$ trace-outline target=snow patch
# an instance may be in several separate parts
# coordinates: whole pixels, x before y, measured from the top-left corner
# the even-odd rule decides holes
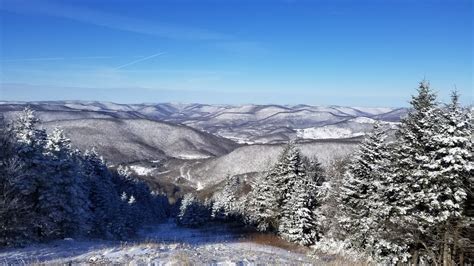
[[[210,158],[212,156],[207,156],[196,154],[181,154],[177,156],[176,157],[176,158],[181,159],[187,160],[204,159]]]
[[[153,172],[154,168],[148,168],[144,166],[137,165],[133,165],[129,167],[138,175],[148,175]]]
[[[362,132],[354,132],[350,129],[346,128],[331,127],[327,126],[328,127],[311,128],[301,129],[297,129],[297,137],[305,139],[331,139],[348,138],[366,135]]]

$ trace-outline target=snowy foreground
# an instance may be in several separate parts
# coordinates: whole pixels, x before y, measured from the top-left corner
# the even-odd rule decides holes
[[[196,264],[233,265],[275,264],[296,265],[324,264],[324,261],[317,261],[305,255],[303,251],[290,251],[269,245],[258,243],[222,227],[212,227],[204,229],[191,229],[178,227],[170,220],[169,222],[148,228],[140,232],[140,236],[131,242],[93,241],[67,239],[44,244],[39,244],[21,248],[12,248],[0,250],[0,264],[84,264],[88,263],[109,264],[148,264],[171,265]]]

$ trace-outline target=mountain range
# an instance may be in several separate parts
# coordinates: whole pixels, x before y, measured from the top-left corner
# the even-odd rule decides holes
[[[393,130],[408,110],[404,108],[368,108],[354,107],[294,105],[238,105],[180,104],[169,103],[149,104],[120,104],[105,102],[67,101],[53,101],[49,102],[0,102],[0,114],[12,120],[26,105],[35,110],[45,129],[50,130],[56,127],[63,129],[75,147],[84,150],[94,147],[111,165],[127,164],[139,175],[176,182],[184,181],[197,188],[220,181],[227,175],[243,175],[265,171],[277,158],[284,145],[290,140],[295,140],[304,154],[310,157],[317,157],[324,165],[336,157],[342,157],[352,152],[361,136],[371,130],[375,121],[379,121],[387,130]]]

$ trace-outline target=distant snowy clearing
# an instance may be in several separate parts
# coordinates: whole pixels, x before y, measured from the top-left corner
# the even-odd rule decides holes
[[[148,168],[143,166],[137,165],[133,165],[129,167],[136,173],[136,174],[141,176],[150,174],[151,173],[156,169],[152,168]]]
[[[296,129],[296,133],[298,138],[305,139],[338,139],[351,138],[363,136],[372,131],[374,125],[377,120],[371,118],[365,117],[356,117],[340,123],[332,124],[319,127],[315,127]],[[378,121],[383,127],[387,129],[392,129],[396,128],[399,123],[393,122],[382,121]]]
[[[253,265],[260,264],[273,265],[277,264],[292,265],[299,265],[322,264],[301,252],[290,251],[277,247],[259,243],[241,236],[224,227],[210,227],[202,229],[190,229],[176,226],[173,221],[155,226],[145,228],[140,234],[138,238],[127,242],[109,241],[75,240],[69,239],[42,244],[33,245],[23,248],[11,248],[0,250],[0,264],[34,264],[38,263],[53,264],[81,264],[85,263],[110,264],[149,264],[170,265],[208,264],[221,265]]]
[[[353,137],[362,136],[366,134],[363,132],[354,132],[348,128],[340,128],[332,126],[325,126],[327,127],[311,128],[301,129],[297,129],[297,137],[303,139],[330,139],[349,138]]]

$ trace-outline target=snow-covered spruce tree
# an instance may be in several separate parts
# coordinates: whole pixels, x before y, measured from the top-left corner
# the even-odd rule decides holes
[[[251,190],[247,196],[246,209],[246,222],[256,227],[258,230],[263,232],[268,231],[276,231],[279,222],[278,218],[280,210],[277,201],[277,187],[274,179],[273,172],[259,175],[256,179]]]
[[[343,238],[350,242],[352,248],[366,252],[372,256],[377,257],[383,256],[387,253],[399,252],[399,249],[393,250],[393,246],[386,246],[381,234],[387,228],[384,228],[384,217],[388,214],[390,207],[384,202],[385,182],[388,160],[387,146],[385,142],[386,136],[384,131],[376,121],[372,132],[366,136],[353,156],[343,177],[338,201],[340,210],[337,215],[340,228],[343,230]]]
[[[222,220],[227,220],[237,216],[239,212],[237,202],[237,196],[236,194],[239,187],[240,182],[238,177],[228,175],[226,178],[225,184],[223,189],[214,195],[213,200],[212,210],[211,217],[215,219]]]
[[[320,216],[318,223],[319,230],[326,239],[335,239],[344,241],[346,238],[340,224],[338,219],[342,216],[340,208],[341,203],[342,185],[347,167],[350,162],[349,156],[336,158],[331,161],[325,169],[326,182],[323,183],[320,188],[321,190],[319,194],[318,199],[321,205],[317,210]]]
[[[290,148],[291,153],[289,162],[294,162],[290,169],[295,169],[293,172],[294,176],[287,197],[283,200],[281,221],[280,222],[279,233],[284,239],[304,245],[310,245],[315,243],[320,236],[320,232],[319,223],[324,219],[323,214],[319,211],[322,201],[324,186],[327,186],[324,182],[325,178],[323,169],[315,157],[312,161],[302,156],[297,149]]]
[[[435,263],[441,263],[440,254],[446,249],[438,243],[449,243],[449,236],[442,233],[448,232],[439,228],[451,227],[447,223],[458,218],[462,212],[465,199],[465,177],[471,167],[469,161],[469,139],[462,128],[467,126],[460,120],[456,121],[454,128],[450,116],[457,112],[448,111],[448,116],[445,109],[439,108],[436,102],[436,97],[426,82],[421,82],[417,96],[413,97],[411,103],[413,107],[406,118],[402,120],[396,135],[397,139],[391,151],[392,156],[387,184],[386,200],[392,207],[386,221],[393,233],[384,237],[387,242],[402,249],[395,257],[402,258],[412,256],[412,263],[417,263],[420,258]]]
[[[45,217],[54,217],[54,222],[58,228],[56,235],[61,237],[79,235],[85,235],[90,229],[91,218],[90,211],[90,202],[88,196],[89,191],[86,185],[86,181],[76,157],[79,155],[77,151],[72,150],[70,140],[65,137],[62,130],[56,128],[48,135],[45,147],[45,154],[48,159],[47,172],[50,189],[43,196],[45,200],[38,207],[40,212]]]
[[[318,159],[315,157],[311,159],[303,156],[302,160],[304,166],[306,177],[311,181],[312,186],[309,186],[308,187],[311,193],[312,207],[314,213],[314,217],[316,225],[317,240],[321,238],[324,234],[326,230],[325,227],[329,222],[329,221],[326,209],[327,203],[329,199],[332,188],[332,183],[328,180],[326,171],[321,165]],[[313,191],[311,187],[314,186],[314,190]]]
[[[378,242],[384,244],[384,249],[380,250],[379,259],[385,258],[390,260],[394,263],[400,260],[405,261],[410,257],[417,257],[417,251],[423,246],[420,232],[427,229],[415,216],[430,207],[418,205],[428,195],[424,195],[425,189],[429,183],[429,173],[421,166],[429,161],[429,155],[428,141],[435,133],[435,126],[438,116],[438,107],[436,101],[436,96],[431,90],[427,81],[422,81],[419,86],[417,95],[412,97],[411,103],[412,107],[407,116],[401,122],[395,135],[397,140],[388,145],[389,162],[385,170],[382,185],[385,190],[379,202],[383,211],[378,214],[383,217],[372,221],[377,226],[369,229],[373,232],[378,228],[385,228],[385,230],[379,230]],[[369,247],[368,252],[375,256],[372,251],[377,249]]]
[[[278,185],[277,194],[277,202],[279,207],[283,206],[290,195],[293,191],[292,190],[294,183],[298,178],[306,178],[306,174],[301,153],[293,142],[289,142],[276,165],[274,172],[272,176],[275,180],[277,187]]]
[[[426,199],[432,200],[434,195],[425,195],[426,188],[430,187],[430,176],[428,170],[422,166],[430,161],[429,156],[431,151],[428,145],[429,139],[434,136],[438,117],[438,107],[436,101],[436,96],[431,90],[429,85],[426,81],[422,81],[419,86],[417,95],[412,97],[411,103],[412,107],[408,114],[401,122],[396,133],[396,141],[390,147],[391,162],[387,171],[385,200],[391,207],[385,221],[392,234],[384,236],[384,240],[392,247],[392,252],[388,252],[387,257],[392,257],[393,261],[405,260],[412,256],[416,257],[416,251],[421,249],[424,241],[421,237],[422,232],[428,233],[426,225],[417,216],[429,210],[429,206],[425,205]],[[425,216],[425,220],[431,219]]]
[[[276,178],[276,183],[278,187],[278,196],[277,201],[280,211],[278,233],[283,236],[289,235],[292,229],[296,211],[294,204],[296,204],[296,193],[295,188],[297,187],[296,182],[301,179],[309,179],[306,174],[301,154],[294,144],[290,142],[287,147],[281,159],[277,164],[275,176]],[[314,191],[315,186],[313,183],[308,180],[308,181]],[[304,186],[301,182],[297,185]]]
[[[28,172],[29,176],[22,181],[24,181],[21,185],[24,192],[28,191],[29,197],[28,201],[31,202],[34,213],[34,223],[33,228],[37,239],[50,238],[58,237],[59,230],[56,222],[61,219],[55,215],[54,210],[44,212],[43,206],[48,205],[49,201],[56,188],[52,184],[53,180],[48,174],[50,163],[50,158],[45,155],[45,148],[47,136],[45,130],[38,128],[39,120],[35,115],[34,111],[27,106],[18,116],[14,124],[14,130],[18,143],[18,154],[23,163],[25,168]]]
[[[30,107],[26,107],[18,116],[14,124],[14,131],[20,145],[19,153],[27,155],[34,159],[34,156],[40,156],[41,152],[46,140],[46,134],[45,130],[37,128],[40,121],[36,116],[34,111]]]
[[[321,164],[316,157],[310,159],[310,158],[303,156],[302,157],[302,162],[304,166],[306,176],[314,182],[317,186],[321,186],[323,183],[327,181],[325,171]]]
[[[285,201],[288,197],[293,185],[296,176],[303,173],[301,158],[294,144],[291,141],[284,149],[275,165],[266,173],[258,177],[254,183],[252,190],[248,197],[248,213],[247,218],[251,224],[255,225],[259,231],[267,231],[278,232],[282,215],[282,207]]]
[[[429,155],[430,161],[422,166],[428,169],[430,176],[430,184],[425,193],[431,195],[430,200],[422,203],[430,208],[421,218],[432,217],[427,223],[431,231],[425,239],[425,243],[432,245],[431,249],[436,253],[438,263],[449,263],[455,253],[459,254],[463,247],[463,236],[460,234],[468,221],[464,212],[468,193],[472,193],[472,185],[468,179],[474,175],[474,165],[472,161],[472,127],[470,113],[459,106],[459,94],[453,92],[450,104],[440,112],[440,117],[436,126],[436,132],[428,144],[431,151]]]
[[[317,239],[317,220],[315,210],[315,195],[312,194],[317,190],[316,184],[308,178],[299,178],[294,182],[293,187],[288,199],[286,199],[282,209],[283,209],[283,215],[280,222],[279,233],[282,237],[290,241],[303,245],[309,245],[314,244]]]
[[[196,198],[193,194],[189,193],[185,195],[182,200],[181,200],[177,222],[180,225],[186,227],[197,227],[202,225],[210,219],[210,211],[200,202]]]
[[[0,117],[0,246],[6,246],[20,244],[28,241],[33,238],[32,226],[33,218],[32,202],[30,202],[28,196],[30,191],[22,191],[21,186],[28,174],[23,164],[17,154],[18,149],[16,139],[11,127],[7,123],[1,115]]]
[[[294,143],[290,142],[285,148],[276,163],[269,172],[264,175],[259,176],[256,181],[247,197],[247,210],[245,214],[247,219],[261,231],[269,231],[277,233],[287,239],[305,245],[309,245],[316,241],[319,233],[318,224],[318,219],[322,218],[322,213],[317,210],[321,204],[320,199],[322,188],[324,181],[323,172],[317,160],[312,162],[301,155]]]
[[[28,173],[29,177],[22,179],[21,188],[24,194],[29,194],[31,200],[38,197],[37,187],[41,179],[42,171],[41,165],[45,159],[43,153],[44,146],[46,141],[46,132],[43,130],[38,128],[39,119],[35,115],[34,111],[27,106],[17,117],[13,125],[13,130],[17,144],[17,153],[24,166],[24,168]],[[37,203],[33,202],[31,203],[34,205]]]
[[[84,173],[87,179],[87,183],[89,188],[89,198],[91,203],[92,219],[92,225],[91,234],[95,236],[101,236],[109,239],[126,237],[128,231],[125,225],[126,218],[119,212],[123,209],[122,206],[128,204],[121,201],[119,192],[114,189],[115,187],[112,181],[112,177],[110,172],[107,168],[103,159],[93,149],[84,153],[83,168]]]

